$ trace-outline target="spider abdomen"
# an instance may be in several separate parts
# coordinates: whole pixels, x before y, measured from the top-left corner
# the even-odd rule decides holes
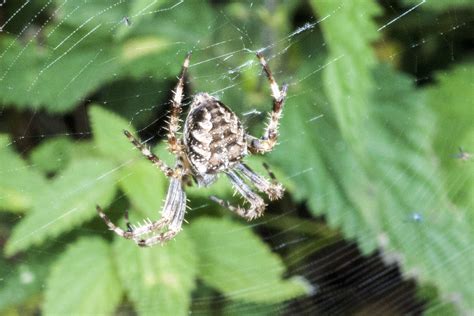
[[[218,100],[207,94],[204,93],[196,95],[194,99],[189,113],[185,123],[184,136],[184,140],[187,157],[195,172],[201,175],[217,173],[233,167],[237,163],[247,154],[247,146],[245,136],[245,131],[239,119],[231,110]]]

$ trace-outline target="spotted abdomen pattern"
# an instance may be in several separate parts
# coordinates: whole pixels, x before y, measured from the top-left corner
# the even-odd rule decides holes
[[[192,109],[187,118],[185,123],[184,138],[187,156],[189,161],[196,173],[201,175],[210,174],[215,174],[230,168],[240,161],[247,153],[247,147],[244,130],[241,123],[236,115],[227,107],[222,103],[216,99],[212,98],[207,100],[202,104]]]

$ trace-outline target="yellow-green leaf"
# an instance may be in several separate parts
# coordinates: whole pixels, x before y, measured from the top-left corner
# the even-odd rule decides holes
[[[197,262],[193,244],[189,239],[185,231],[182,231],[176,238],[162,247],[158,245],[150,248],[140,248],[132,241],[117,237],[114,243],[114,251],[115,263],[118,269],[121,280],[128,296],[133,303],[135,309],[139,315],[187,315],[191,301],[191,292],[195,286],[195,278],[197,267]]]
[[[10,255],[34,245],[38,245],[42,243],[48,238],[56,237],[61,234],[70,230],[97,215],[95,208],[96,204],[104,206],[110,203],[115,192],[117,174],[113,163],[104,159],[94,159],[90,158],[76,161],[71,164],[47,186],[42,188],[41,195],[36,201],[33,210],[13,228],[13,232],[6,246],[6,254]]]
[[[52,267],[47,281],[43,309],[44,315],[111,315],[119,304],[123,291],[112,258],[112,250],[108,244],[97,238],[82,238],[70,246],[60,257]]]
[[[257,303],[276,303],[310,293],[314,290],[304,278],[297,276],[284,278],[285,268],[280,258],[269,249],[248,227],[223,219],[202,218],[192,222],[190,229],[191,236],[197,243],[196,250],[199,256],[199,275],[204,282],[223,293],[228,299]]]

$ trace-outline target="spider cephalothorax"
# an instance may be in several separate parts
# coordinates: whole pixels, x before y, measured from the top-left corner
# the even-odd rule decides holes
[[[212,200],[249,220],[261,216],[266,206],[264,200],[250,188],[245,179],[272,200],[281,198],[284,190],[270,171],[270,180],[255,173],[243,162],[243,158],[250,153],[263,153],[271,151],[276,143],[278,132],[278,125],[287,89],[286,84],[280,90],[262,54],[256,53],[270,83],[273,100],[273,109],[265,133],[260,139],[247,134],[236,114],[216,98],[206,93],[199,93],[194,96],[184,127],[183,139],[176,137],[180,127],[181,104],[183,96],[184,76],[189,65],[190,53],[186,58],[172,99],[167,139],[170,152],[176,155],[177,161],[174,168],[169,167],[127,131],[123,131],[133,145],[156,166],[161,169],[171,180],[160,220],[136,227],[127,223],[128,231],[115,226],[97,205],[97,210],[110,229],[125,238],[132,239],[140,246],[149,246],[172,239],[181,229],[186,207],[186,195],[183,188],[186,179],[193,178],[199,186],[207,186],[214,182],[219,173],[225,173],[236,191],[242,195],[251,205],[247,208],[232,205],[212,195]]]

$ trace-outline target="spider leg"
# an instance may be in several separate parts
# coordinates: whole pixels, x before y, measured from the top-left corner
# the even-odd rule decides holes
[[[272,181],[270,181],[264,177],[256,173],[249,167],[243,163],[239,163],[236,168],[241,172],[241,174],[257,187],[258,190],[267,194],[270,200],[275,200],[279,199],[283,196],[284,190],[283,186],[279,183],[276,180],[273,173],[268,169]],[[267,168],[269,166],[265,164]]]
[[[276,176],[275,175],[272,170],[271,170],[269,165],[265,162],[263,162],[263,165],[270,177],[273,182],[277,182]]]
[[[149,222],[144,225],[135,228],[127,224],[128,230],[126,231],[115,225],[108,217],[98,205],[96,207],[97,211],[108,227],[118,235],[127,239],[132,239],[140,246],[144,247],[151,246],[159,242],[164,242],[174,237],[181,229],[184,218],[186,203],[186,195],[182,188],[180,179],[171,178],[170,185],[160,220],[153,222]],[[141,238],[142,235],[149,234],[147,233],[154,234],[148,238]],[[166,232],[161,232],[164,228],[168,228]]]
[[[248,135],[248,149],[253,153],[263,153],[271,151],[276,144],[278,136],[278,127],[282,112],[282,110],[286,96],[288,87],[285,83],[280,90],[279,86],[275,80],[271,71],[263,55],[261,52],[257,52],[257,56],[262,67],[268,79],[272,93],[273,102],[273,106],[267,126],[262,137],[258,138]]]
[[[99,215],[104,221],[109,228],[109,229],[113,231],[118,235],[123,237],[127,239],[133,239],[133,233],[130,231],[125,231],[119,227],[114,224],[104,212],[100,206],[96,204],[96,209],[99,214]]]
[[[148,223],[144,225],[135,228],[129,223],[127,223],[127,229],[126,231],[119,227],[115,225],[103,211],[101,207],[97,205],[96,207],[97,211],[108,227],[118,235],[127,239],[132,239],[136,240],[140,236],[152,232],[156,230],[161,229],[166,225],[166,222],[161,220],[154,222]]]
[[[182,102],[184,86],[184,78],[187,70],[189,66],[189,62],[191,55],[190,51],[186,56],[180,74],[178,78],[178,82],[173,92],[174,96],[171,102],[171,106],[167,137],[168,141],[168,148],[171,153],[176,154],[182,152],[182,145],[176,136],[176,134],[180,127],[180,114],[182,111],[181,102]]]
[[[150,151],[150,149],[145,146],[128,131],[124,130],[124,134],[135,147],[150,161],[157,167],[163,171],[166,176],[171,177],[178,177],[177,170],[173,169],[168,166],[154,154]]]
[[[171,178],[170,184],[162,213],[161,224],[166,225],[167,227],[167,231],[156,234],[144,239],[135,240],[138,245],[142,247],[149,247],[159,243],[163,243],[175,237],[180,232],[184,218],[186,206],[186,194],[182,187],[181,179]]]
[[[228,202],[218,198],[214,196],[211,196],[210,199],[224,207],[249,220],[259,217],[262,215],[265,209],[266,205],[261,197],[252,191],[250,187],[233,171],[229,171],[226,173],[229,178],[234,188],[250,203],[250,207],[246,209],[239,206],[233,206]]]
[[[133,231],[133,227],[131,225],[129,218],[129,213],[127,209],[124,213],[124,217],[127,229],[128,232],[132,232]]]

